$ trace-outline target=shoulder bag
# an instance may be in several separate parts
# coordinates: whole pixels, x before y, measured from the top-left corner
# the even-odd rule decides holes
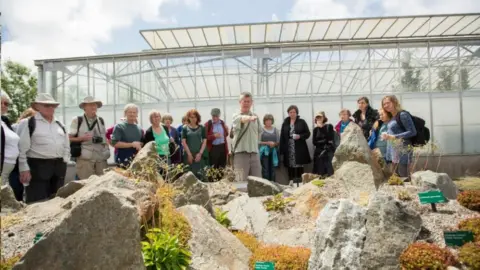
[[[234,157],[236,148],[237,148],[240,141],[248,129],[251,122],[249,121],[244,130],[240,133],[238,138],[235,142],[234,146],[231,152],[230,154],[229,152],[227,163],[228,164],[233,168],[234,168]],[[232,130],[233,132],[233,127]]]

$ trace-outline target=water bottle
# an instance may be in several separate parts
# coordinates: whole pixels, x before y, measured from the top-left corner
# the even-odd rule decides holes
[[[23,191],[23,202],[26,203],[26,190],[29,185],[29,182],[25,183],[22,183],[24,188]]]
[[[43,236],[43,233],[41,232],[37,232],[34,238],[34,242],[32,243],[36,244]]]

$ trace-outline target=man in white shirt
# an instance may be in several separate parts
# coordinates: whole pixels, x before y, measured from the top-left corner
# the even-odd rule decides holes
[[[63,185],[67,167],[67,163],[70,159],[70,148],[68,135],[63,124],[54,118],[55,109],[58,107],[59,103],[54,100],[52,96],[46,93],[39,93],[31,107],[37,111],[35,116],[25,119],[20,122],[20,141],[19,145],[20,151],[19,159],[20,181],[26,186],[26,202],[30,203],[43,200],[48,199],[54,196],[59,188]]]

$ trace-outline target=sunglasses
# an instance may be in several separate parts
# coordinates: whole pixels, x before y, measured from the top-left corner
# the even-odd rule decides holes
[[[42,104],[41,106],[45,107],[46,108],[55,108],[59,105],[53,104]]]

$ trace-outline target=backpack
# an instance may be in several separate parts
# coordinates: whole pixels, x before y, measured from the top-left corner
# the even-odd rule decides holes
[[[31,138],[35,130],[36,126],[35,116],[33,116],[28,119],[28,122],[29,134]],[[67,134],[66,131],[66,130],[62,123],[57,120],[54,121],[62,128],[62,129],[65,134]]]
[[[335,149],[339,146],[340,142],[341,139],[340,134],[338,134],[335,130],[334,133],[334,145]]]
[[[407,113],[412,119],[414,125],[417,132],[416,136],[409,138],[409,139],[412,143],[413,146],[421,146],[425,145],[429,142],[430,138],[430,133],[429,129],[425,126],[426,122],[425,120],[419,117],[411,115],[408,111],[400,111],[395,117],[395,119],[398,125],[404,130],[406,130],[406,129],[400,119],[400,113],[403,112]]]

